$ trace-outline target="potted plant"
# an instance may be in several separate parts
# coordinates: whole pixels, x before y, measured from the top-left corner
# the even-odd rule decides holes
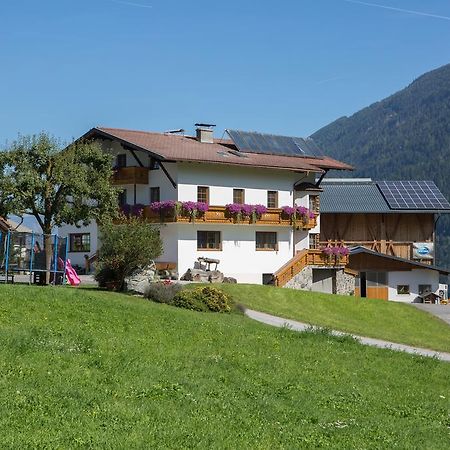
[[[326,264],[331,264],[333,260],[333,248],[329,246],[322,248],[322,253],[324,257]]]

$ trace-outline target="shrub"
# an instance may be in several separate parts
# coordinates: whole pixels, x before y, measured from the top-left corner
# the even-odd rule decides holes
[[[173,302],[174,306],[197,311],[227,312],[227,313],[231,311],[232,303],[231,297],[215,287],[206,286],[208,287],[202,287],[184,290],[175,295]]]
[[[173,305],[177,307],[197,311],[207,311],[208,309],[205,303],[204,303],[197,289],[195,290],[183,290],[176,295],[173,300]]]
[[[156,302],[168,304],[173,304],[173,300],[176,294],[178,294],[183,287],[178,283],[164,282],[157,282],[150,284],[145,293],[145,297]]]
[[[129,217],[123,217],[120,223],[116,224],[109,222],[104,223],[100,228],[100,234],[101,246],[99,250],[99,256],[96,273],[95,277],[97,281],[104,280],[106,276],[116,278],[108,281],[115,282],[119,290],[123,289],[125,277],[129,276],[138,267],[146,266],[152,260],[159,256],[162,252],[162,242],[159,235],[159,229],[146,223],[139,218],[131,216]]]

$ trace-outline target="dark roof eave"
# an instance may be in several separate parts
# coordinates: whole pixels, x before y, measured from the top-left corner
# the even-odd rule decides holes
[[[121,138],[117,136],[108,133],[95,127],[94,127],[77,140],[92,139],[96,136],[105,137],[112,140],[116,140],[125,145],[134,149],[138,151],[143,151],[149,154],[155,159],[162,161],[168,161],[164,156],[153,151],[148,150]]]
[[[404,263],[421,268],[426,269],[437,271],[442,274],[446,275],[450,275],[450,270],[445,269],[432,265],[430,265],[394,256],[381,253],[368,249],[364,247],[359,246],[350,249],[350,257],[352,254],[357,255],[355,254],[365,253],[374,256],[378,257],[392,260]]]

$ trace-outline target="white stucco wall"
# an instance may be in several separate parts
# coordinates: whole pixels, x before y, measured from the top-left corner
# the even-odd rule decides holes
[[[178,232],[178,270],[181,277],[188,268],[192,268],[197,258],[202,256],[221,260],[218,269],[226,275],[236,278],[238,282],[262,284],[262,273],[273,273],[289,260],[293,254],[292,232],[290,228],[276,228],[239,225],[217,225],[177,224]],[[197,230],[221,231],[222,251],[213,251],[197,250]],[[278,235],[278,251],[257,251],[255,247],[255,231],[276,231]]]
[[[71,252],[69,251],[68,256],[70,260],[72,265],[78,265],[84,268],[85,266],[85,260],[84,255],[88,254],[90,256],[95,253],[96,253],[98,244],[98,228],[95,222],[91,222],[87,227],[79,227],[68,225],[64,225],[58,228],[58,235],[62,237],[69,237],[69,234],[90,233],[90,252]],[[69,250],[70,250],[70,241],[69,243]]]
[[[418,295],[419,284],[429,284],[432,288],[432,292],[437,292],[439,288],[439,272],[434,270],[421,269],[417,269],[410,271],[388,272],[388,299],[401,302],[411,303]],[[409,285],[410,289],[410,295],[397,295],[397,285]]]
[[[267,205],[267,190],[278,191],[278,206],[293,206],[293,184],[300,178],[300,174],[284,170],[280,170],[214,165],[210,164],[178,163],[178,201],[197,201],[197,186],[209,186],[210,205],[224,205],[233,202],[233,188],[245,189],[245,203]]]

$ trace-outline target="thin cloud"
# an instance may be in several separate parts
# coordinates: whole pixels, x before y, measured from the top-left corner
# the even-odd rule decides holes
[[[152,5],[143,4],[141,3],[137,3],[119,0],[108,0],[114,3],[124,5],[136,7],[145,8],[152,8]]]
[[[345,2],[373,7],[400,12],[421,16],[433,18],[450,21],[450,17],[448,16],[439,15],[418,11],[399,8],[383,5],[356,0],[343,0]]]
[[[333,77],[317,81],[317,82],[314,84],[319,85],[334,81],[341,80],[345,79],[345,77],[339,76],[335,76],[337,77]]]

